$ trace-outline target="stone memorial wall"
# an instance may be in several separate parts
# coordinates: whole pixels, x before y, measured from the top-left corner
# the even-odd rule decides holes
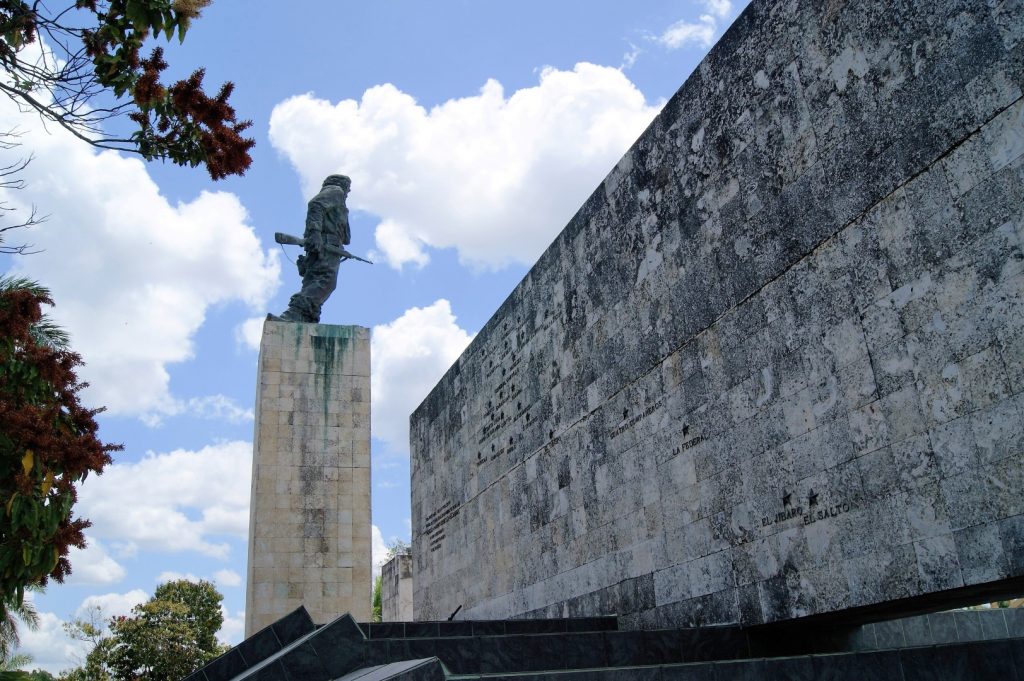
[[[952,0],[875,2],[754,0],[507,299],[411,418],[415,618],[478,618],[619,614],[635,627],[731,622],[759,624],[1007,583],[1024,578],[1024,275],[1024,5],[1014,1]]]
[[[265,321],[260,348],[249,535],[246,605],[246,637],[303,605],[317,624],[327,623],[345,611],[362,620],[369,620],[371,583],[370,450],[370,332],[364,327]]]

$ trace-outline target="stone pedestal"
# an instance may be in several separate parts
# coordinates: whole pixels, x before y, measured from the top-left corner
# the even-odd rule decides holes
[[[370,332],[364,327],[265,321],[259,359],[248,556],[245,636],[250,635],[303,604],[316,623],[324,623],[347,611],[358,621],[369,620],[371,603],[370,409]]]

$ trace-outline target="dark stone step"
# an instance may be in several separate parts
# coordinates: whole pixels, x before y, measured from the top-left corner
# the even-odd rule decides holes
[[[897,660],[902,668],[924,669],[920,674],[891,677],[907,681],[918,678],[971,678],[954,676],[929,677],[931,656],[955,670],[998,669],[970,662],[982,651],[999,652],[1014,665],[1011,676],[993,677],[1024,681],[1024,638],[1018,628],[1022,618],[1018,612],[964,612],[908,618],[847,629],[745,629],[727,626],[649,631],[562,631],[534,634],[517,633],[369,639],[348,614],[322,627],[314,627],[306,611],[301,608],[251,637],[185,681],[332,681],[362,669],[366,681],[388,678],[429,681],[436,678],[441,664],[448,674],[467,678],[571,679],[588,678],[617,680],[642,679],[820,678],[822,658],[837,669],[870,670],[885,660]],[[876,676],[854,676],[849,678],[890,678],[886,667]],[[573,626],[565,620],[555,621],[554,628]],[[423,661],[436,658],[434,667]]]
[[[437,656],[451,672],[459,674],[517,672],[645,665],[744,658],[750,656],[749,644],[744,632],[736,627],[708,627],[701,629],[625,632],[614,631],[579,633],[526,634],[460,637],[371,639],[367,643],[367,664],[379,664],[401,660]]]
[[[351,616],[346,614],[321,627],[314,626],[305,609],[301,608],[245,640],[239,645],[187,677],[184,681],[329,681],[368,665],[365,662],[367,641]]]
[[[301,606],[299,608],[259,631],[194,673],[186,677],[184,681],[228,681],[283,650],[296,641],[313,632],[317,629],[305,608]]]
[[[446,676],[442,666],[436,658],[412,660],[358,669],[336,680],[338,681],[444,681]]]
[[[359,623],[360,628],[369,639],[401,638],[428,638],[517,634],[537,634],[575,632],[594,632],[615,631],[618,627],[617,617],[613,616],[596,617],[545,619],[440,621],[405,622]]]
[[[503,673],[468,675],[449,674],[446,678],[450,681],[784,681],[907,681],[1024,681],[1024,639],[1007,639],[906,648],[895,650],[689,663],[650,666],[612,667],[513,674]]]

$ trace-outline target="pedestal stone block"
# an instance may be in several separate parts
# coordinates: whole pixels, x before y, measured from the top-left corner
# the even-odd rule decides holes
[[[325,623],[348,611],[357,620],[369,620],[371,589],[370,430],[370,331],[364,327],[266,321],[264,326],[259,359],[250,519],[246,606],[246,637],[303,604],[315,623]]]

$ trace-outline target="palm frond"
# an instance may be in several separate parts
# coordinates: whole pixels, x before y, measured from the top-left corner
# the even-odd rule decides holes
[[[20,604],[0,599],[0,664],[19,657],[11,654],[17,647],[20,641],[18,628],[19,620],[30,630],[37,630],[40,622],[39,615],[32,601],[26,598]],[[43,588],[38,585],[28,585],[27,590],[34,592],[41,592]]]
[[[49,315],[43,314],[39,322],[33,325],[31,332],[36,342],[59,350],[67,350],[70,346],[70,337],[68,333],[51,319]],[[49,289],[35,281],[21,276],[0,275],[0,299],[6,294],[18,290],[27,290],[38,296],[50,299],[51,295]]]
[[[0,658],[0,681],[4,681],[8,679],[20,679],[27,678],[27,674],[21,671],[22,668],[32,664],[34,658],[30,655],[21,653],[17,653],[8,657]]]

